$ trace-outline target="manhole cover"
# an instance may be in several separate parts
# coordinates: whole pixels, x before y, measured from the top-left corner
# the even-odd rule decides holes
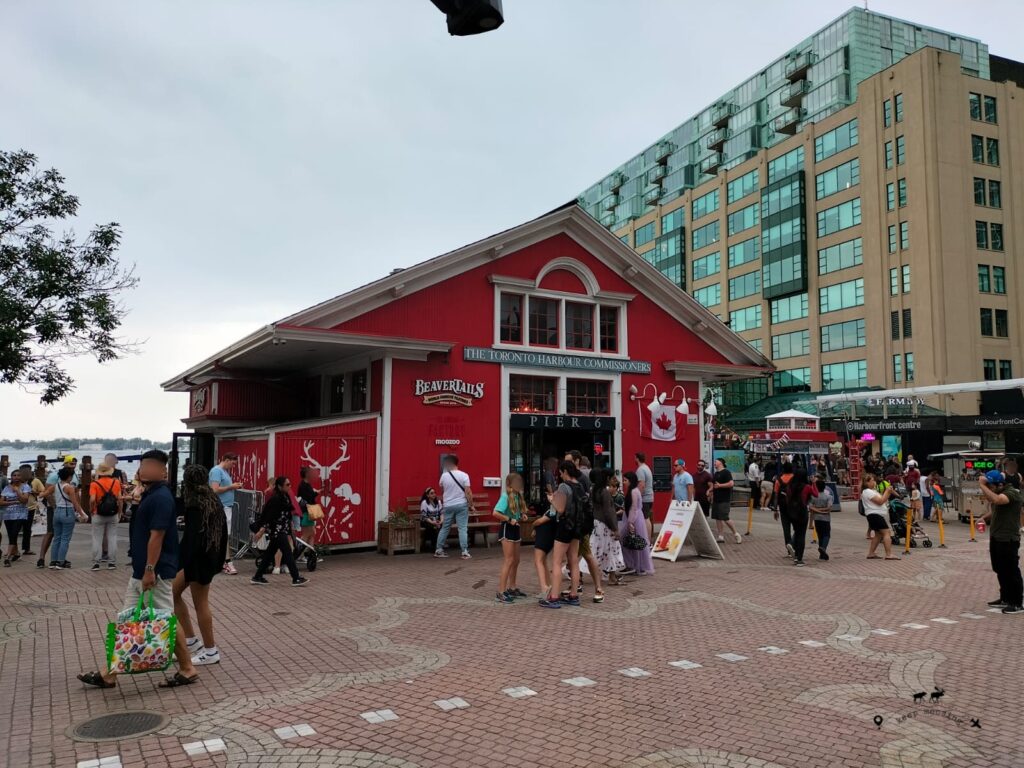
[[[167,715],[149,711],[132,711],[114,713],[95,717],[72,726],[70,735],[74,740],[95,742],[110,741],[146,735],[164,727],[171,721]]]

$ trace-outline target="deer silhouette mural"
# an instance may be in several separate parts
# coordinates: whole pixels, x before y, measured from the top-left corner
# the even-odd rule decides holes
[[[317,471],[321,488],[320,502],[325,514],[321,525],[317,525],[315,539],[319,541],[329,541],[348,540],[353,526],[351,519],[361,500],[360,494],[354,490],[348,482],[336,482],[336,475],[344,463],[350,461],[348,441],[343,438],[339,444],[340,453],[329,466],[312,457],[312,452],[316,445],[316,440],[304,440],[303,452],[299,458],[301,462]]]

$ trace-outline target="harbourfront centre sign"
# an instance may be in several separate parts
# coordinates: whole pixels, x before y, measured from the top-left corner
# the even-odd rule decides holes
[[[533,367],[592,371],[614,373],[651,374],[651,362],[626,359],[514,350],[501,350],[477,347],[464,347],[464,360],[474,362],[486,362]]]

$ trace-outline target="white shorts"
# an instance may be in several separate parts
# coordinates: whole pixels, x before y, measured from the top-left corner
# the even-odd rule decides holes
[[[172,588],[172,581],[157,577],[156,582],[152,590],[152,601],[154,609],[173,612],[174,608]],[[130,577],[124,600],[124,609],[130,609],[134,610],[137,606],[142,592],[142,581]],[[145,604],[149,604],[148,598]]]
[[[227,527],[226,529],[230,537],[232,519],[233,505],[225,505],[223,507],[225,514],[227,523]]]

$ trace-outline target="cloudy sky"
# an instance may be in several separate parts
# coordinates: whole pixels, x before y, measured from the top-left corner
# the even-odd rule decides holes
[[[852,1],[740,0],[505,0],[506,24],[497,32],[470,38],[448,38],[443,17],[428,0],[145,0],[4,0],[0,9],[0,71],[4,72],[0,148],[32,150],[44,165],[59,168],[82,201],[78,231],[95,222],[118,221],[124,229],[122,259],[136,263],[142,285],[125,298],[131,309],[123,334],[144,341],[139,354],[103,367],[88,359],[73,363],[78,391],[57,406],[42,407],[37,397],[8,386],[0,389],[1,439],[135,435],[165,440],[188,410],[185,395],[163,394],[157,384],[263,324],[405,266],[533,218],[565,201],[850,7]],[[1024,58],[1019,36],[1024,14],[1020,1],[871,0],[871,9],[984,40],[999,55]]]

